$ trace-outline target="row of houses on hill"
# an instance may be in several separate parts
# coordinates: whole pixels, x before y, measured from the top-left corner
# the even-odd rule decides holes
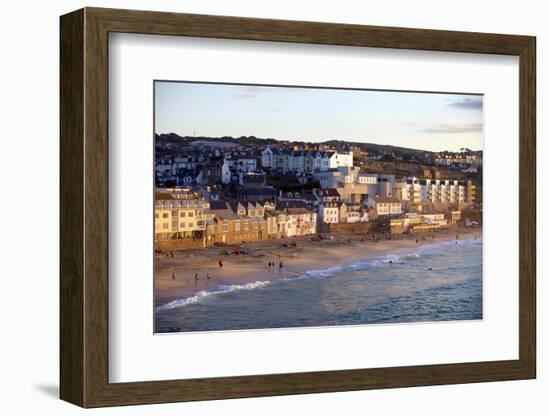
[[[157,192],[155,204],[155,241],[174,240],[193,240],[204,246],[216,244],[235,244],[244,241],[255,241],[269,239],[311,235],[317,233],[317,213],[301,204],[293,203],[287,203],[277,207],[272,203],[244,203],[235,201],[229,202],[214,201],[208,202],[198,194],[193,194],[193,198],[178,198],[179,191],[167,192]]]

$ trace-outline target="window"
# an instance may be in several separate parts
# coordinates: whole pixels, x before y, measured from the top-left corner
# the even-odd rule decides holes
[[[163,229],[167,229],[169,228],[169,224],[167,223],[163,223],[162,229],[163,227]],[[166,213],[165,215],[167,215]]]
[[[193,227],[193,223],[191,221],[189,224],[188,222],[188,227],[191,228]]]
[[[238,232],[239,232],[241,228],[241,224],[238,222],[236,222],[235,225],[235,231]]]
[[[185,217],[186,216],[185,211],[181,211],[180,213],[180,217]]]
[[[157,219],[159,218],[159,214],[157,212],[155,215],[156,220]]]
[[[169,217],[168,213],[163,213],[162,216],[164,218],[168,218]]]
[[[194,213],[192,211],[188,213],[188,217],[194,217]]]

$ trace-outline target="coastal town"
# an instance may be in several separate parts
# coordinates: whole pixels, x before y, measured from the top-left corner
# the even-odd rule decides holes
[[[482,217],[482,198],[481,192],[482,152],[465,149],[455,152],[432,152],[398,148],[389,150],[344,142],[310,143],[253,138],[236,138],[200,139],[170,135],[156,135],[156,152],[155,175],[155,247],[158,253],[215,246],[239,247],[244,244],[268,240],[295,239],[323,239],[343,235],[368,235],[374,232],[391,235],[430,233],[459,226],[480,226]]]
[[[155,83],[154,154],[154,279],[155,333],[418,322],[482,319],[483,277],[483,97],[479,95],[232,84],[159,81]]]

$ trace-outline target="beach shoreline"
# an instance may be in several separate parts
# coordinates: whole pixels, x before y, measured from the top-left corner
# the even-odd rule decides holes
[[[245,255],[220,255],[224,247],[213,247],[175,251],[172,256],[157,255],[155,259],[155,307],[175,301],[190,298],[202,292],[212,292],[231,285],[243,285],[289,278],[298,277],[309,271],[348,265],[356,262],[372,260],[383,256],[407,254],[421,247],[452,240],[462,241],[482,238],[482,228],[457,227],[422,235],[392,235],[391,240],[377,233],[378,241],[372,239],[373,234],[366,235],[337,234],[331,239],[319,241],[311,241],[311,236],[296,238],[250,242],[240,245],[247,247],[250,253]],[[273,267],[268,266],[269,262],[275,263]],[[218,267],[220,259],[224,266]],[[293,242],[296,242],[296,247],[291,247]],[[282,261],[283,268],[278,267]],[[198,280],[194,279],[197,273]]]

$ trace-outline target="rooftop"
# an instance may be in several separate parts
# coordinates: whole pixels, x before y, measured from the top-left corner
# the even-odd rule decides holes
[[[395,197],[385,196],[376,196],[374,199],[376,203],[399,203],[401,202],[399,198]]]
[[[301,214],[308,214],[311,212],[305,208],[288,208],[287,211],[290,214],[300,215]]]

